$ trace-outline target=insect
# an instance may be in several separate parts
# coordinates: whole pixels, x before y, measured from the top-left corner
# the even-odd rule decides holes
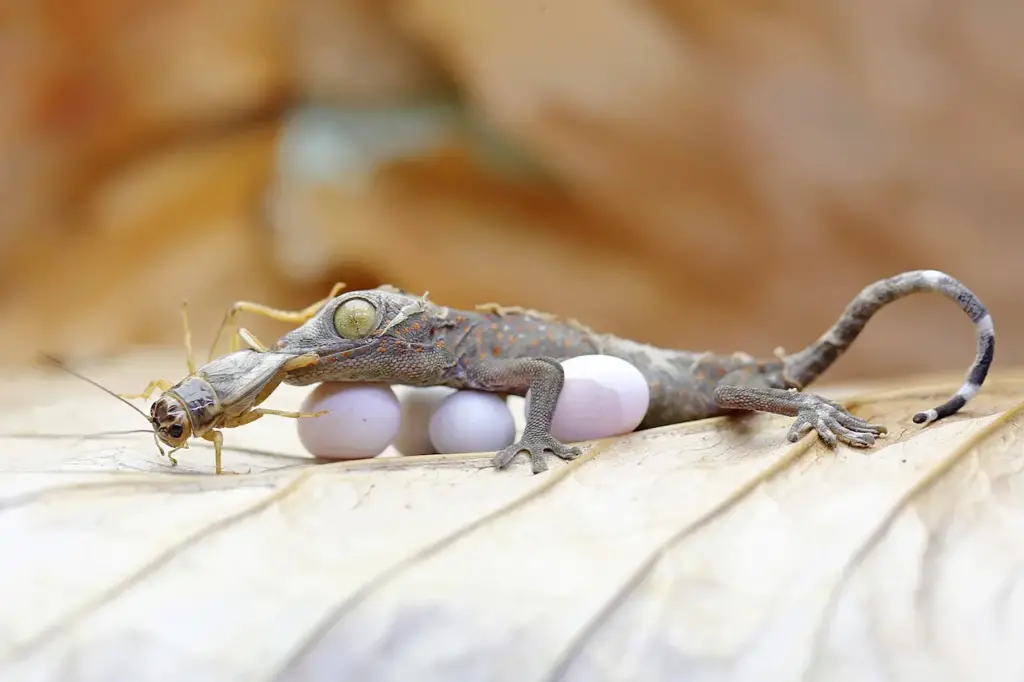
[[[239,329],[238,334],[244,340],[259,347],[238,349],[216,358],[199,368],[195,366],[186,303],[182,308],[188,376],[174,384],[164,379],[153,380],[139,394],[118,394],[71,370],[51,357],[51,362],[128,404],[149,420],[161,454],[160,442],[172,448],[167,455],[174,466],[178,464],[172,453],[180,449],[187,449],[189,438],[201,438],[213,443],[215,452],[215,473],[222,474],[223,429],[245,425],[267,415],[295,418],[313,418],[327,413],[321,412],[307,414],[269,409],[259,407],[280,384],[288,371],[315,364],[319,359],[316,354],[267,351],[248,330]],[[162,392],[151,405],[148,415],[129,401],[135,399],[147,399],[158,389]]]

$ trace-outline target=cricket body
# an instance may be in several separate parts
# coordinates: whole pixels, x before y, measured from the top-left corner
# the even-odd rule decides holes
[[[303,386],[317,382],[372,381],[415,386],[444,386],[523,396],[531,389],[531,405],[521,440],[495,454],[494,465],[503,469],[519,452],[529,452],[534,473],[546,470],[545,451],[567,460],[580,455],[580,449],[559,443],[550,433],[553,413],[565,379],[559,360],[586,354],[605,354],[625,359],[643,372],[650,389],[650,404],[640,429],[747,411],[766,412],[796,417],[787,437],[793,442],[814,429],[830,447],[841,441],[856,447],[870,447],[886,429],[856,417],[834,402],[800,390],[820,376],[852,344],[873,315],[885,305],[914,293],[936,292],[956,302],[975,324],[978,351],[963,386],[946,403],[916,414],[913,421],[923,425],[956,413],[982,387],[994,355],[993,320],[978,298],[956,279],[939,271],[922,270],[903,273],[871,284],[855,297],[832,328],[802,351],[762,361],[745,354],[720,355],[664,349],[592,331],[577,322],[532,311],[489,304],[472,311],[449,309],[390,287],[345,293],[331,298],[273,346],[273,352],[317,356],[319,361],[285,371],[284,383]]]
[[[186,447],[190,438],[202,438],[215,444],[215,473],[222,474],[222,455],[223,437],[220,429],[233,428],[250,423],[268,414],[293,418],[318,416],[323,413],[305,414],[266,409],[258,407],[281,383],[288,371],[310,365],[320,360],[315,354],[298,354],[268,351],[246,330],[240,330],[242,338],[260,347],[259,351],[251,348],[234,351],[212,360],[200,368],[195,368],[186,313],[182,309],[185,326],[185,343],[189,373],[187,377],[175,384],[163,379],[152,380],[140,394],[118,396],[127,400],[135,398],[147,399],[156,390],[162,391],[150,407],[149,418],[157,438],[172,449],[170,459],[176,465],[172,451]]]

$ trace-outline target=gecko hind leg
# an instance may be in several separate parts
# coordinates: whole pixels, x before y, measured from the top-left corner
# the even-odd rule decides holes
[[[714,396],[719,406],[730,409],[764,412],[797,417],[789,431],[787,437],[790,442],[795,442],[814,429],[828,446],[835,447],[841,441],[853,447],[870,447],[878,436],[887,433],[886,427],[870,423],[853,415],[840,405],[815,394],[798,392],[794,389],[765,388],[722,384],[716,388]]]

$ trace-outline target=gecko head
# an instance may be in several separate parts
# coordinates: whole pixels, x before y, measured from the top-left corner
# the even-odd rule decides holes
[[[301,326],[282,336],[274,346],[274,350],[299,354],[315,352],[322,358],[341,360],[351,357],[363,357],[367,353],[386,346],[389,337],[413,343],[423,342],[429,333],[428,325],[422,323],[423,314],[437,309],[423,298],[410,296],[391,289],[349,291],[330,301],[315,315]]]
[[[173,448],[179,448],[183,446],[191,435],[192,429],[186,410],[180,401],[170,393],[163,393],[150,407],[150,421],[159,440]]]

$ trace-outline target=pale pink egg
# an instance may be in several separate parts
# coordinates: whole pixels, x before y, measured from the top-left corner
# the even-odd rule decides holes
[[[634,431],[641,423],[649,407],[650,397],[649,387],[642,373],[632,364],[619,358],[603,355],[584,355],[562,361],[565,375],[565,382],[557,403],[551,428],[552,436],[564,442],[575,442],[624,434]],[[528,392],[525,404],[526,415],[529,411],[530,396]]]
[[[507,404],[500,395],[470,390],[461,390],[445,398],[433,413],[429,423],[429,436],[437,452],[446,453],[497,451],[513,443],[515,435],[515,423]]]
[[[445,387],[413,387],[399,386],[395,388],[401,404],[401,425],[392,445],[400,454],[408,456],[432,454],[437,451],[430,439],[429,426],[431,418],[445,398],[454,393],[456,389]]]
[[[316,457],[336,459],[354,459],[375,457],[388,448],[398,432],[401,419],[401,406],[392,388],[384,384],[330,382],[321,384],[307,395],[300,408],[302,413],[312,413],[327,410],[328,414],[313,418],[296,419],[299,438],[305,448]]]

